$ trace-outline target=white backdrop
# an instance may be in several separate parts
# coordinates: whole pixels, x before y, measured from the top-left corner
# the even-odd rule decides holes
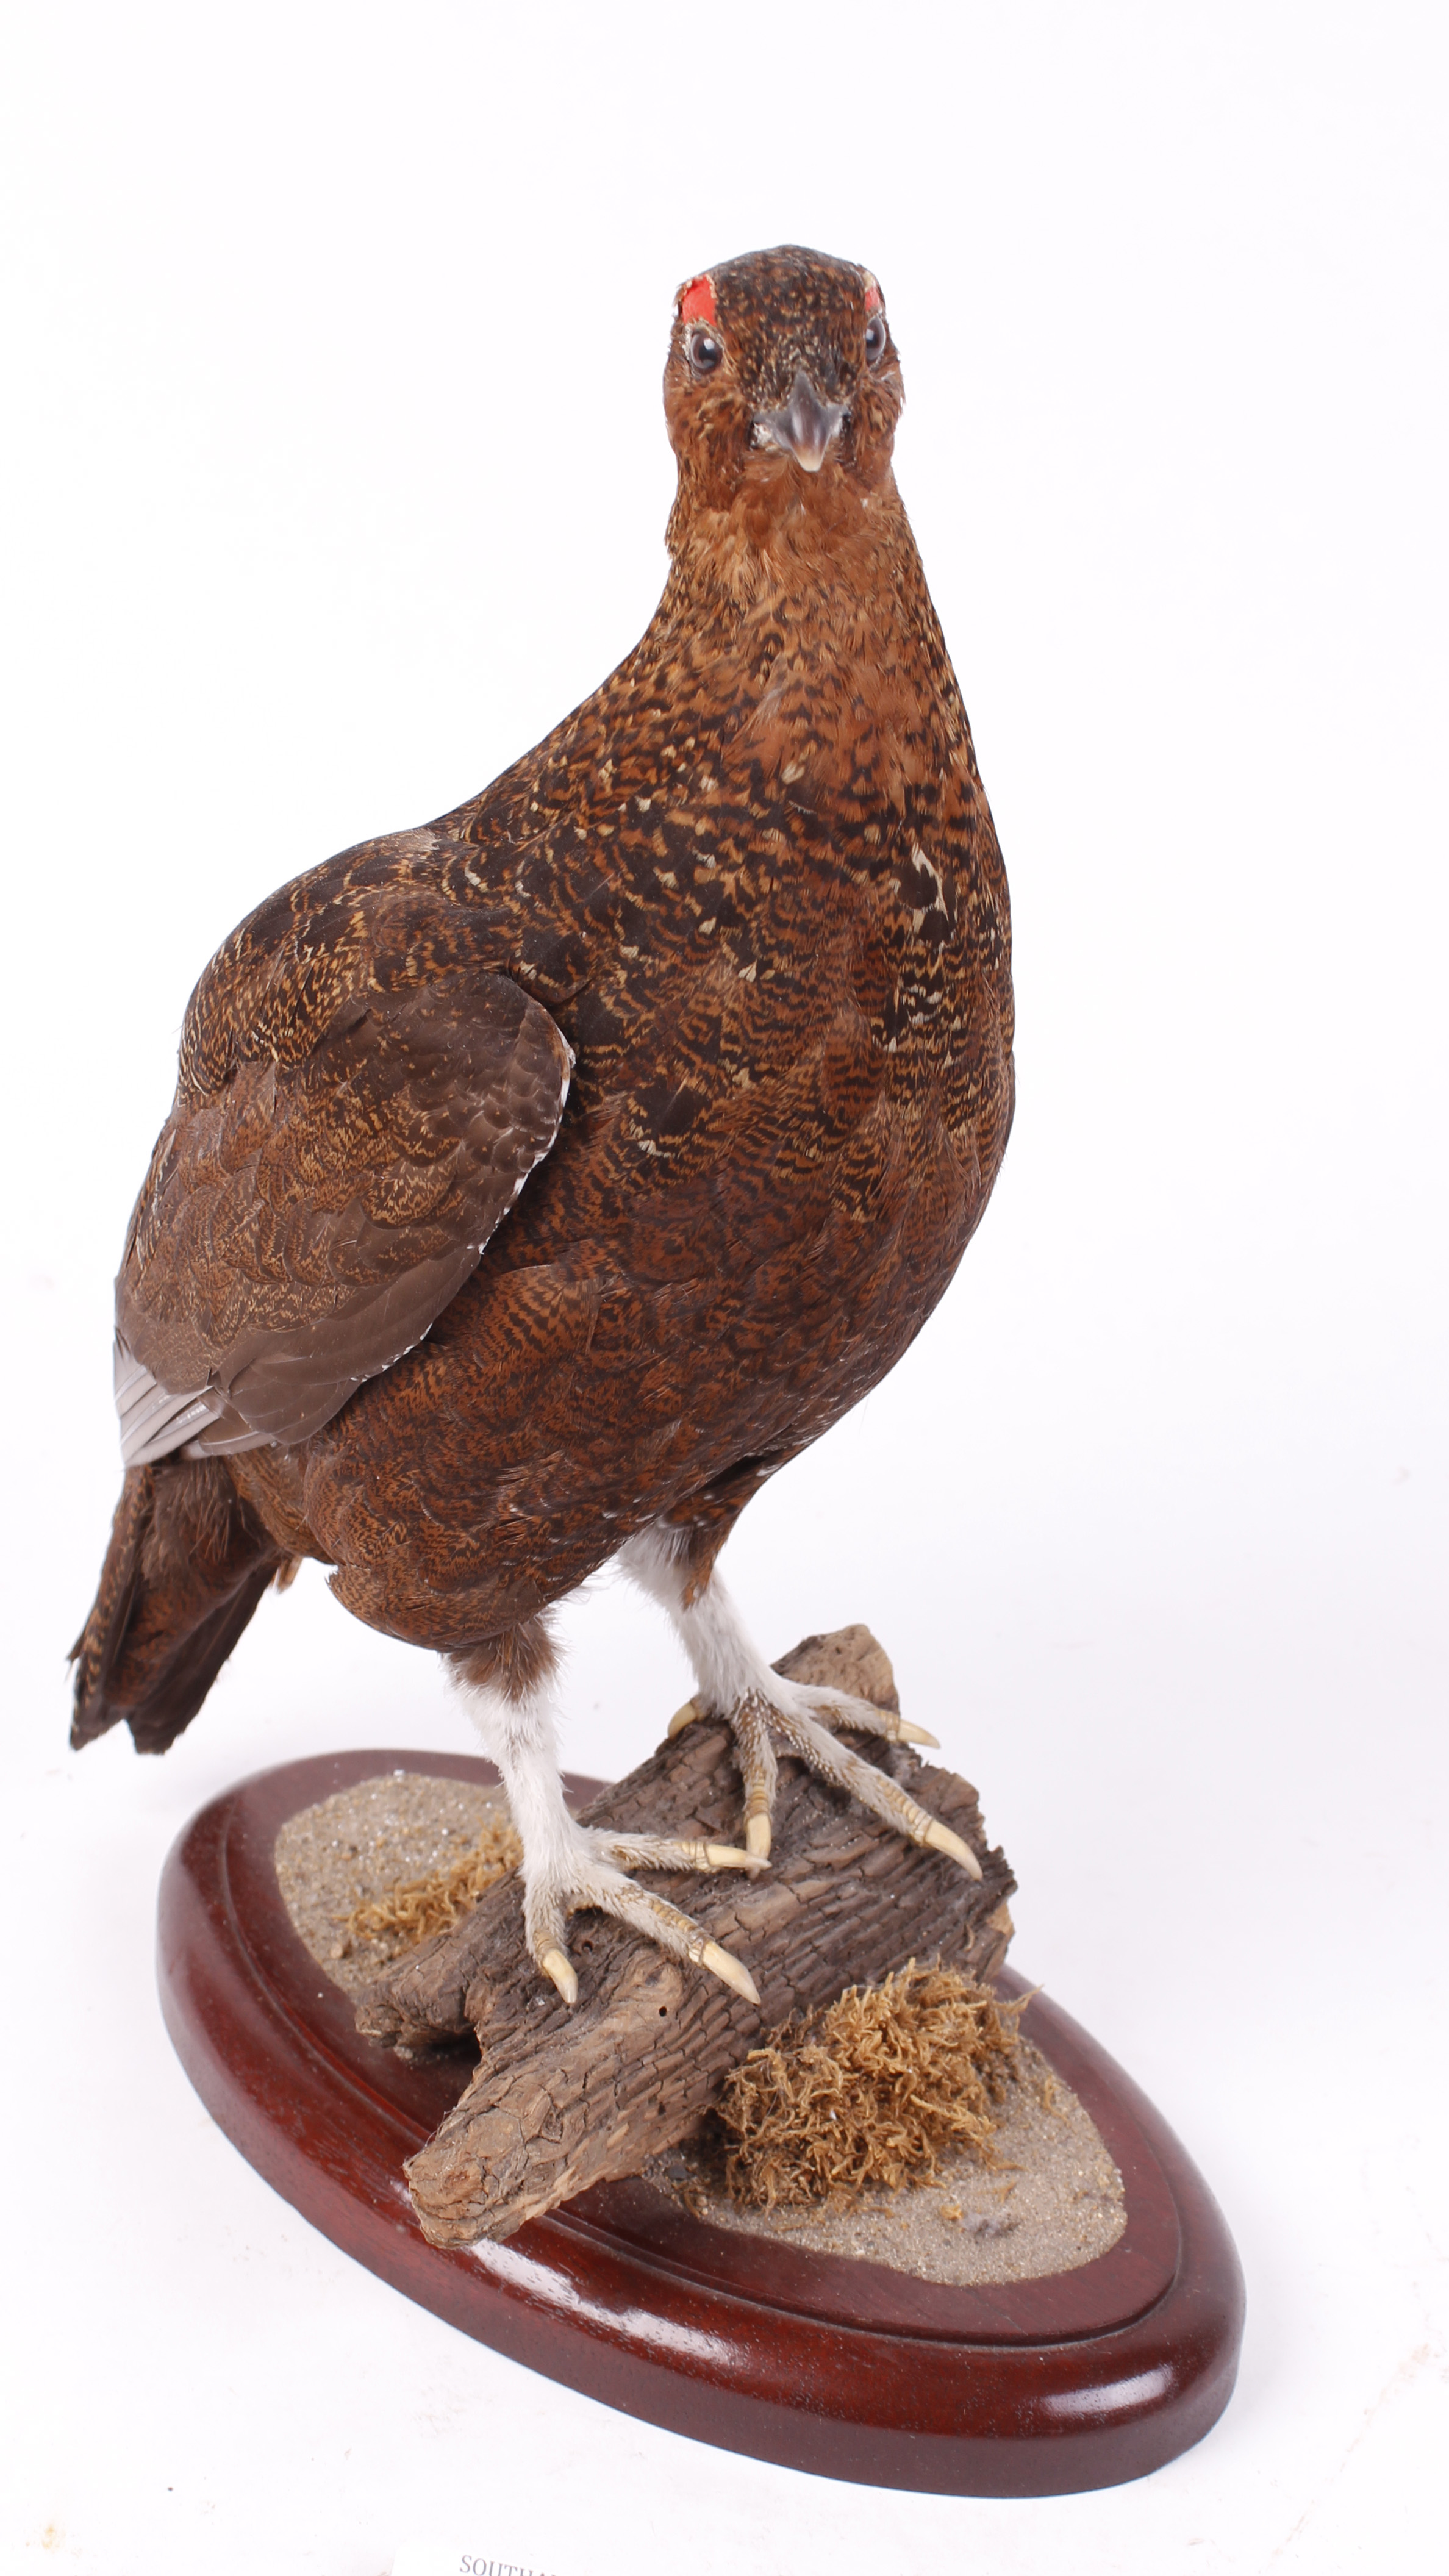
[[[412,2536],[573,2576],[725,2571],[1416,2570],[1441,2565],[1430,2430],[1444,2415],[1442,1975],[1444,1596],[1430,1575],[1445,1502],[1443,1123],[1445,42],[1440,12],[1400,5],[775,6],[767,12],[250,0],[248,7],[51,2],[10,17],[0,144],[13,226],[5,305],[7,1130],[8,1887],[26,1958],[8,2019],[11,2435],[0,2565],[378,2576]],[[750,1510],[726,1569],[772,1653],[805,1631],[865,1617],[894,1654],[906,1706],[974,1779],[1021,1879],[1016,1957],[1121,2056],[1178,2127],[1222,2199],[1245,2260],[1251,2309],[1240,2393],[1206,2445],[1139,2487],[1033,2505],[904,2497],[799,2478],[634,2425],[469,2343],[348,2263],[273,2196],[212,2127],[169,2054],[153,1999],[149,1927],[163,1850],[204,1797],[260,1764],[357,1742],[468,1746],[433,1665],[350,1622],[314,1570],[262,1611],[195,1728],[162,1764],[117,1738],[68,1756],[63,1655],[88,1602],[119,1477],[109,1397],[109,1282],[196,972],[234,921],[276,883],[354,839],[444,810],[547,730],[636,640],[659,592],[672,472],[658,396],[672,290],[696,267],[783,238],[869,261],[884,281],[910,392],[898,470],[963,684],[1014,887],[1020,1016],[1018,1125],[994,1205],[945,1305],[887,1385]],[[606,1773],[639,1759],[682,1690],[663,1624],[607,1582],[570,1612],[569,1762]]]

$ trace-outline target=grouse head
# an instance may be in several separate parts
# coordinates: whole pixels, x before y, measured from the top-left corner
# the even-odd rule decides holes
[[[731,260],[689,279],[677,295],[665,385],[666,417],[679,464],[681,512],[724,510],[758,523],[805,513],[835,519],[843,504],[858,506],[889,477],[894,428],[904,399],[899,363],[879,287],[870,270],[789,245]]]

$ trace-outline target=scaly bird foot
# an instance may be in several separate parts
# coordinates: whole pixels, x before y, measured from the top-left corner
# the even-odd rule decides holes
[[[743,1869],[754,1875],[765,1866],[764,1856],[722,1844],[644,1835],[621,1835],[580,1827],[565,1851],[528,1879],[525,1898],[525,1931],[533,1958],[569,2006],[577,2000],[577,1977],[566,1948],[567,1916],[588,1907],[611,1915],[675,1956],[705,1967],[752,2004],[760,2002],[754,1982],[741,1962],[709,1937],[687,1914],[654,1892],[638,1887],[626,1873],[634,1869]]]
[[[726,1710],[707,1709],[697,1696],[686,1702],[669,1722],[670,1737],[703,1715],[723,1715],[734,1735],[744,1790],[745,1839],[749,1854],[761,1860],[769,1856],[777,1770],[774,1736],[824,1778],[844,1790],[913,1842],[948,1854],[978,1881],[983,1872],[968,1844],[917,1803],[893,1779],[840,1742],[820,1718],[896,1742],[936,1747],[936,1737],[870,1702],[828,1687],[794,1683],[771,1673],[769,1690],[754,1688]]]

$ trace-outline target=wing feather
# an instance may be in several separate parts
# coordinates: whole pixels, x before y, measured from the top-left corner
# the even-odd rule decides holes
[[[304,1439],[330,1419],[364,1381],[391,1366],[424,1335],[473,1270],[487,1242],[559,1131],[573,1058],[550,1016],[504,974],[451,969],[438,980],[359,993],[353,978],[322,1025],[309,991],[314,1043],[212,1049],[209,1079],[184,1078],[134,1211],[117,1288],[117,1404],[127,1465],[146,1463],[180,1447],[199,1455]],[[203,1009],[215,1025],[218,997],[204,977],[187,1022]],[[278,1027],[274,988],[268,1036]]]

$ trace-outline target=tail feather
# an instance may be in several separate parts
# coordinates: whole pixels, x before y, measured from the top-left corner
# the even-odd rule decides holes
[[[283,1553],[242,1501],[219,1459],[202,1462],[168,1459],[126,1473],[96,1599],[70,1657],[76,1667],[71,1743],[83,1747],[125,1718],[139,1751],[163,1752],[195,1715],[283,1560]]]
[[[121,1710],[107,1707],[106,1689],[131,1617],[139,1585],[141,1549],[150,1519],[153,1475],[149,1467],[127,1472],[115,1514],[96,1599],[69,1656],[77,1668],[71,1742],[76,1748],[94,1740],[116,1722]]]

